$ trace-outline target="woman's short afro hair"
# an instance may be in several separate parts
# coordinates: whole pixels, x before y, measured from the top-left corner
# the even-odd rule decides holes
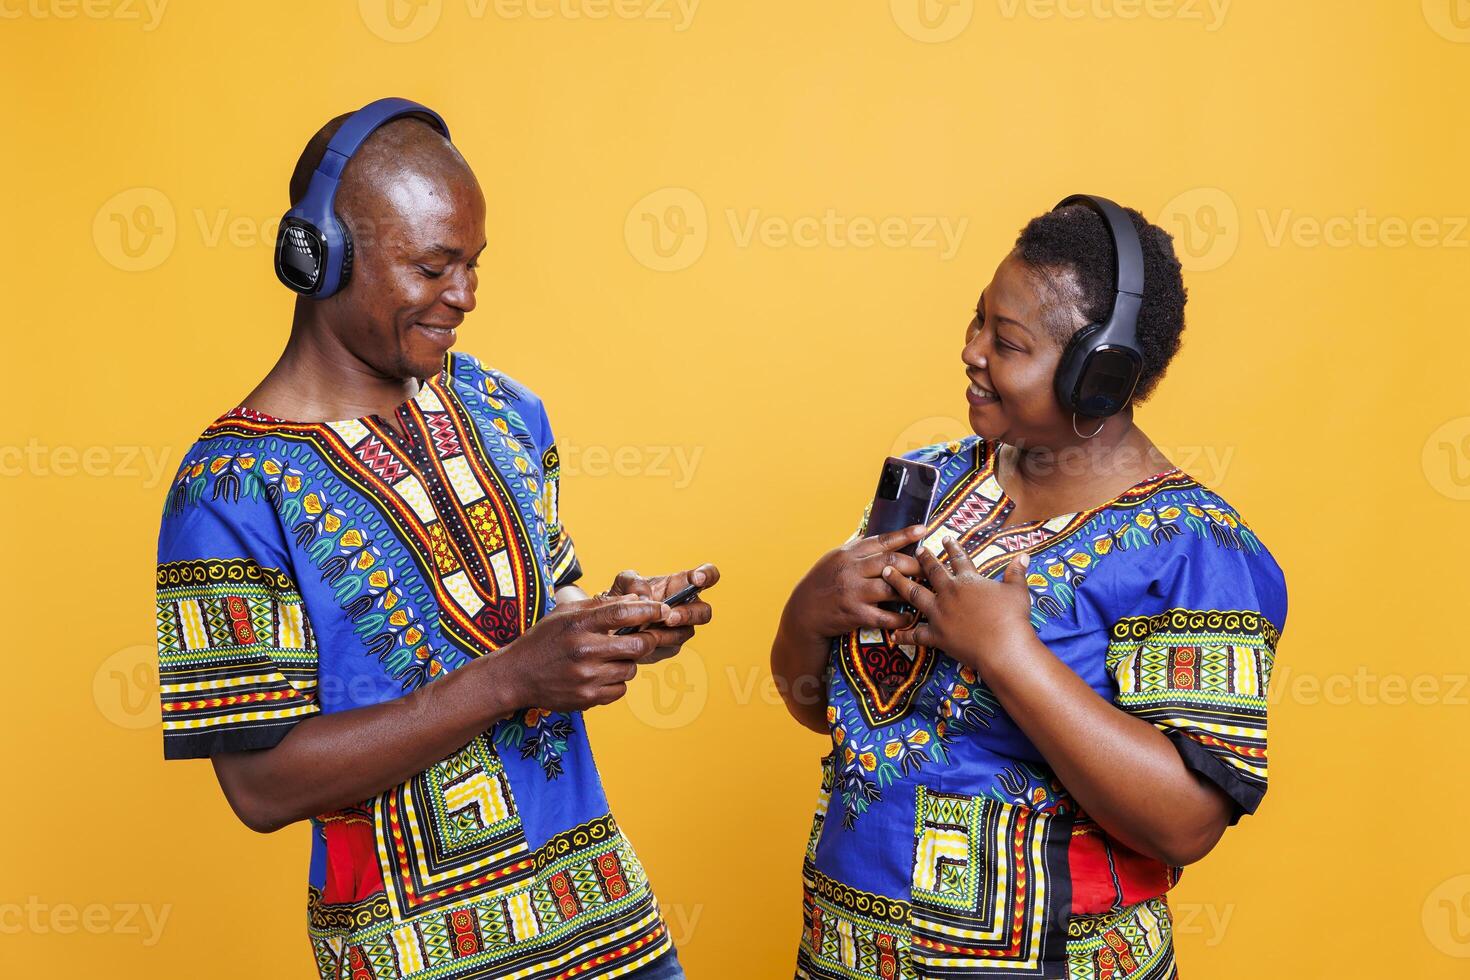
[[[1015,251],[1020,260],[1038,275],[1054,309],[1047,326],[1063,347],[1080,326],[1104,319],[1111,307],[1115,291],[1116,259],[1112,240],[1103,217],[1084,205],[1072,205],[1034,217],[1018,235]],[[1144,260],[1145,286],[1136,329],[1144,363],[1133,401],[1140,402],[1149,396],[1180,347],[1187,293],[1170,234],[1130,208],[1124,208],[1138,232]]]

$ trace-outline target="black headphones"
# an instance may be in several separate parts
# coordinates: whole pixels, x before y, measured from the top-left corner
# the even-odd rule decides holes
[[[1071,338],[1063,353],[1055,378],[1055,391],[1063,406],[1079,415],[1100,419],[1115,415],[1130,403],[1144,364],[1137,340],[1136,326],[1144,288],[1144,261],[1138,233],[1128,214],[1113,201],[1093,195],[1070,195],[1052,210],[1078,204],[1086,206],[1104,219],[1114,246],[1116,258],[1115,299],[1105,321],[1085,325]]]

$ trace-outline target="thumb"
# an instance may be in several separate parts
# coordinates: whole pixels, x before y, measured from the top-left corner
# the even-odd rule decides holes
[[[1003,575],[1003,580],[1006,584],[1019,585],[1024,585],[1029,564],[1030,558],[1029,554],[1022,552],[1012,559],[1007,565]]]

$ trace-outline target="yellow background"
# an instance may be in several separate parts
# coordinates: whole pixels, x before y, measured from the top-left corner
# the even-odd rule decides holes
[[[490,242],[478,302],[459,345],[533,386],[548,402],[567,462],[565,515],[596,588],[626,565],[651,573],[712,559],[723,567],[716,620],[684,658],[589,720],[609,794],[654,878],[692,978],[789,977],[800,925],[798,872],[824,741],[790,723],[768,683],[767,641],[788,588],[816,556],[850,532],[887,453],[965,431],[958,348],[974,299],[1024,221],[1073,190],[1104,193],[1144,211],[1179,235],[1191,296],[1186,347],[1139,421],[1158,442],[1243,511],[1287,570],[1292,606],[1273,689],[1271,794],[1173,893],[1185,976],[1463,977],[1470,966],[1470,788],[1463,759],[1470,699],[1463,621],[1470,455],[1465,302],[1470,4],[1457,0],[1356,3],[1174,0],[925,0],[814,2],[705,0],[692,12],[655,0],[440,0],[297,3],[169,1],[158,16],[136,0],[0,0],[0,63],[7,103],[0,267],[9,314],[0,452],[6,533],[5,805],[0,808],[0,958],[5,976],[307,977],[304,826],[258,838],[232,818],[205,763],[163,764],[151,668],[153,551],[165,480],[202,425],[247,392],[279,353],[292,301],[270,274],[269,246],[298,148],[325,118],[391,93],[440,109],[488,193]],[[781,230],[831,211],[845,229],[809,247],[783,242]],[[931,218],[966,225],[953,255],[922,233]],[[888,242],[864,243],[857,219],[890,222]]]

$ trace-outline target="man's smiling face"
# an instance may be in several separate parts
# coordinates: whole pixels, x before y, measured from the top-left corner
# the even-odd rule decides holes
[[[321,302],[320,320],[348,352],[384,378],[428,378],[437,373],[465,315],[476,307],[477,262],[486,245],[484,197],[472,171],[451,144],[436,131],[416,119],[400,119],[382,128],[362,147],[345,168],[335,207],[354,239],[352,276],[345,290]]]

